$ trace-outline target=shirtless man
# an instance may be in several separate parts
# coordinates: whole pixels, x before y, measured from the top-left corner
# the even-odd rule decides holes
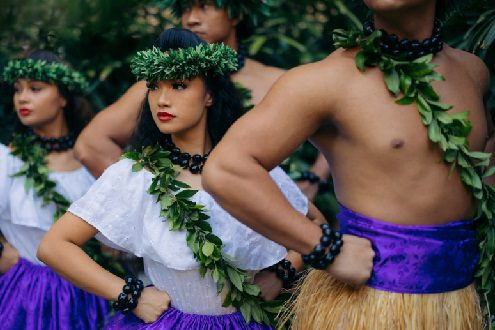
[[[476,208],[472,194],[463,184],[457,171],[449,175],[449,166],[443,162],[441,150],[428,139],[427,131],[414,104],[406,106],[394,104],[394,98],[385,87],[383,73],[377,68],[367,68],[364,73],[357,70],[354,57],[359,49],[339,49],[322,61],[302,66],[289,71],[278,80],[264,100],[236,123],[232,127],[210,156],[203,173],[203,185],[227,211],[255,230],[289,248],[307,256],[322,237],[322,230],[296,212],[284,198],[267,173],[304,141],[309,138],[325,156],[332,170],[336,195],[348,217],[365,219],[373,224],[378,219],[392,225],[396,230],[397,225],[416,225],[433,226],[438,230],[455,220],[472,219]],[[445,77],[445,81],[434,82],[433,86],[440,96],[440,101],[453,105],[450,114],[468,110],[473,128],[469,136],[469,150],[485,151],[488,132],[483,98],[489,87],[489,73],[482,61],[473,55],[444,45],[443,50],[435,55],[432,62],[438,66],[436,70]],[[365,0],[365,4],[372,11],[375,27],[397,35],[400,39],[423,40],[432,35],[436,6],[444,4],[426,0],[403,0],[399,1]],[[357,286],[365,284],[370,276],[372,254],[365,242],[344,235],[344,244],[340,254],[326,270],[335,279]],[[338,325],[333,328],[327,322],[325,328],[353,329],[352,325],[361,324],[353,328],[387,329],[388,313],[379,320],[371,314],[373,301],[365,300],[371,290],[368,286],[360,288],[362,295],[349,306],[344,299],[334,302],[342,305],[342,314],[329,316]],[[403,329],[398,324],[425,317],[422,313],[409,317],[406,310],[392,328]],[[442,318],[437,325],[429,328],[448,328]],[[472,286],[445,294],[473,291]],[[401,292],[389,299],[406,299]],[[469,322],[469,328],[477,328],[478,320]],[[475,297],[469,311],[477,310]],[[395,300],[390,306],[397,307],[403,302]],[[367,305],[357,304],[359,300],[367,301]],[[474,270],[467,280],[473,281]]]
[[[87,167],[95,177],[99,177],[103,171],[120,157],[123,148],[129,140],[134,130],[139,112],[147,90],[145,81],[139,81],[132,86],[121,98],[98,114],[81,134],[75,146],[76,155]],[[186,8],[179,13],[183,27],[195,32],[203,39],[211,43],[222,42],[237,50],[239,46],[239,35],[238,26],[243,23],[239,17],[229,17],[225,8],[216,8],[213,1],[209,1],[196,1],[193,6]],[[246,57],[244,66],[231,76],[232,80],[241,84],[252,91],[252,104],[258,104],[271,86],[284,71],[278,68],[268,66]]]

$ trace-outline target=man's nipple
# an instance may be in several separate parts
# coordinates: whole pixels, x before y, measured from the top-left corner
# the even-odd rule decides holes
[[[398,138],[394,138],[391,142],[391,147],[394,149],[399,149],[403,147],[405,143],[403,139]]]

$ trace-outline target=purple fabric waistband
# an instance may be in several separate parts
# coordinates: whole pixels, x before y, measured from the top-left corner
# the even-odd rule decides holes
[[[391,224],[359,214],[341,205],[337,217],[340,223],[342,233],[349,234],[369,239],[372,243],[376,255],[374,262],[373,270],[368,286],[381,290],[402,293],[417,293],[421,294],[446,292],[461,289],[473,282],[475,269],[479,256],[473,220],[456,221],[442,225],[423,226]]]

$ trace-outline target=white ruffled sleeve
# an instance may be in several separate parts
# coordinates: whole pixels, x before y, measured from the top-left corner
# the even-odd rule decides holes
[[[111,165],[93,185],[84,196],[71,205],[68,211],[79,217],[97,229],[99,233],[96,237],[104,243],[112,247],[132,253],[138,256],[143,256],[143,232],[144,204],[149,202],[146,190],[149,184],[148,172],[144,170],[137,172],[132,172],[132,161],[125,159]]]
[[[274,169],[270,171],[270,175],[292,206],[299,212],[307,216],[308,210],[308,199],[302,192],[292,179],[279,167],[275,167]]]
[[[9,163],[10,165],[10,152],[8,148],[4,145],[0,143],[0,221],[4,220],[7,216],[8,212],[10,186],[11,186],[10,168]]]

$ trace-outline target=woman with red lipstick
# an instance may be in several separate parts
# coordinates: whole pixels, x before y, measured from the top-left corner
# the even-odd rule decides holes
[[[240,224],[221,208],[201,187],[201,172],[209,154],[233,122],[237,120],[243,111],[228,73],[236,68],[235,51],[222,44],[208,44],[188,30],[171,29],[162,33],[157,43],[158,48],[138,53],[132,63],[133,73],[148,84],[148,92],[131,146],[134,151],[126,153],[123,159],[108,168],[84,197],[72,204],[68,211],[52,228],[41,243],[38,254],[41,259],[74,284],[98,295],[114,301],[113,306],[120,311],[106,328],[112,329],[269,329],[271,308],[260,298],[271,299],[277,295],[283,284],[290,284],[301,261],[292,255],[286,261],[287,250]],[[129,277],[123,280],[105,271],[85,255],[78,246],[97,234],[121,248],[143,258],[146,272],[155,287],[143,288],[141,281]],[[271,172],[272,177],[294,207],[304,214],[308,213],[308,201],[291,180],[279,167]],[[323,217],[315,212],[311,218]],[[271,266],[270,270],[259,272]]]
[[[32,52],[28,58],[10,61],[3,71],[2,79],[14,86],[13,100],[18,116],[12,141],[9,146],[0,145],[0,230],[3,235],[0,239],[0,315],[1,329],[98,329],[109,309],[104,300],[79,289],[63,279],[42,263],[36,256],[36,251],[43,236],[73,200],[80,198],[94,181],[89,172],[75,159],[72,150],[75,138],[93,115],[86,102],[78,95],[88,86],[85,79],[60,61],[54,54],[46,51]]]

